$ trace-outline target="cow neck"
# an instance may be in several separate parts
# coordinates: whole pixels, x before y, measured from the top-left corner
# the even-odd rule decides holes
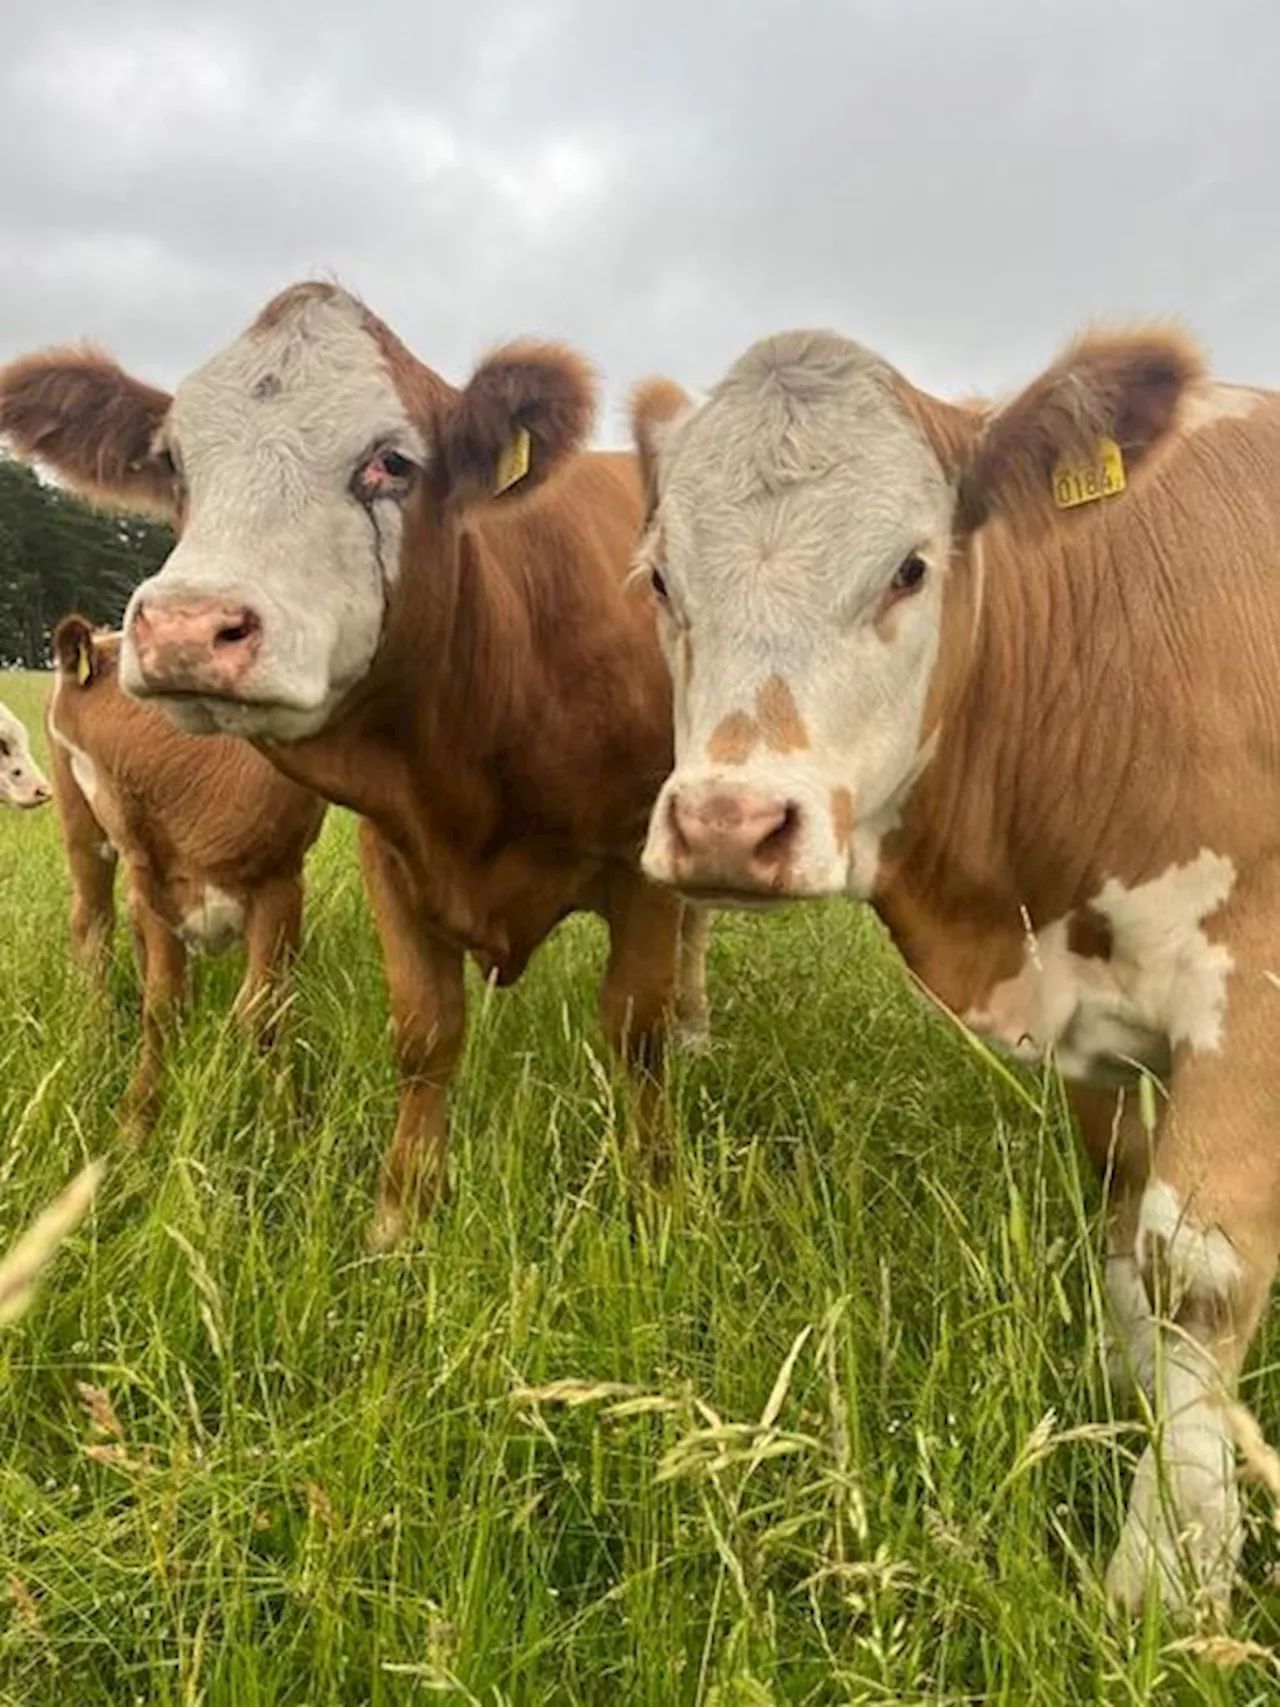
[[[1112,530],[1102,521],[1062,535],[1021,539],[1001,524],[989,524],[957,558],[946,595],[943,634],[925,726],[935,731],[934,754],[904,807],[900,826],[886,841],[874,901],[901,951],[923,980],[957,1008],[972,1000],[971,986],[1008,973],[1021,960],[1026,936],[1086,905],[1109,875],[1129,881],[1170,863],[1176,786],[1168,788],[1168,743],[1179,743],[1179,730],[1167,721],[1162,735],[1142,713],[1134,664],[1148,654],[1152,636],[1140,625],[1144,601],[1121,582]],[[1150,786],[1163,758],[1167,786]]]

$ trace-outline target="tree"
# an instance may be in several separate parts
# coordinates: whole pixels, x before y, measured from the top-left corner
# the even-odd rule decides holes
[[[0,455],[0,663],[31,668],[48,667],[50,631],[62,616],[76,610],[97,624],[118,626],[132,588],[155,571],[174,547],[170,529],[146,517],[102,512],[69,492],[42,481],[29,467]]]

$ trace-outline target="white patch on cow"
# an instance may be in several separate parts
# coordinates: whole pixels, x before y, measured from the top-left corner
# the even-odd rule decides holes
[[[1215,1050],[1221,1046],[1232,957],[1224,945],[1210,943],[1202,926],[1228,898],[1236,878],[1232,860],[1204,849],[1195,859],[1131,890],[1111,878],[1089,905],[1111,926],[1111,953],[1106,959],[1082,956],[1069,948],[1069,920],[1060,919],[1029,937],[1026,959],[1019,972],[994,988],[983,1008],[964,1015],[966,1023],[1023,1060],[1036,1061],[1052,1050],[1066,1077],[1108,1082],[1131,1061],[1163,1073],[1172,1049],[1184,1043],[1195,1050]]]
[[[1141,1204],[1135,1244],[1136,1262],[1146,1271],[1163,1251],[1163,1263],[1167,1266],[1175,1292],[1227,1300],[1243,1274],[1241,1261],[1229,1239],[1218,1228],[1199,1225],[1174,1187],[1165,1181],[1153,1180],[1145,1189]],[[1170,1306],[1176,1309],[1176,1297]]]
[[[187,912],[182,919],[178,934],[189,949],[211,955],[220,954],[243,935],[245,912],[243,904],[213,884],[206,883],[200,905]]]
[[[1160,1444],[1147,1446],[1136,1470],[1124,1527],[1107,1572],[1107,1596],[1131,1612],[1140,1612],[1150,1590],[1171,1610],[1182,1610],[1193,1598],[1204,1597],[1222,1607],[1228,1601],[1243,1542],[1233,1440],[1222,1403],[1218,1372],[1207,1352],[1184,1336],[1164,1333],[1156,1360],[1158,1397],[1157,1411],[1164,1423]]]
[[[642,863],[650,876],[670,882],[674,870],[669,842],[670,802],[727,787],[791,805],[797,828],[784,896],[868,890],[878,859],[878,842],[922,762],[922,719],[940,637],[954,498],[944,470],[898,393],[891,369],[859,345],[827,333],[790,333],[762,340],[739,360],[701,406],[674,422],[658,446],[660,496],[652,539],[663,544],[661,570],[669,592],[669,623],[688,634],[697,666],[676,691],[676,766],[656,801]],[[808,744],[775,754],[763,740],[725,775],[714,761],[716,731],[730,714],[752,715],[762,686],[776,677],[791,690]],[[829,806],[834,789],[848,789],[856,812],[851,846],[839,848]],[[886,611],[894,574],[913,555],[929,565],[924,582]]]
[[[353,496],[352,480],[370,452],[385,445],[423,466],[428,452],[353,298],[304,295],[268,327],[251,330],[178,386],[167,427],[187,481],[188,509],[182,537],[161,570],[135,590],[126,618],[120,677],[127,692],[145,691],[130,638],[133,615],[142,601],[211,600],[252,609],[262,622],[260,648],[231,701],[209,696],[168,701],[166,708],[182,728],[283,740],[298,740],[321,729],[342,697],[367,673],[380,642],[388,591],[399,575],[404,516],[390,496],[366,504]]]
[[[49,798],[49,786],[47,780],[32,758],[28,732],[23,722],[4,705],[0,703],[0,800],[19,808],[32,807]]]
[[[1245,386],[1213,381],[1190,390],[1183,396],[1179,411],[1179,424],[1183,432],[1193,433],[1227,419],[1242,419],[1253,413],[1268,397],[1267,393]]]
[[[98,780],[97,769],[91,756],[71,741],[59,726],[57,720],[59,698],[63,688],[61,674],[56,677],[46,722],[49,735],[69,756],[70,766],[75,783],[91,808],[95,806],[98,793]]]

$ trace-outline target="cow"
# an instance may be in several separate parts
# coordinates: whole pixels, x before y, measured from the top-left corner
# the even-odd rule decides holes
[[[659,1085],[671,1025],[704,1029],[706,915],[640,875],[639,858],[651,803],[671,764],[670,691],[649,590],[630,583],[630,561],[642,506],[637,464],[630,453],[581,451],[595,415],[595,381],[585,361],[560,345],[522,342],[495,349],[460,390],[418,360],[363,303],[337,286],[312,280],[274,297],[246,332],[180,384],[173,396],[128,375],[98,351],[72,348],[21,359],[0,373],[0,432],[91,496],[172,516],[180,539],[164,566],[135,590],[125,615],[120,681],[194,735],[220,732],[253,739],[284,774],[361,814],[360,857],[382,944],[402,1088],[395,1130],[384,1165],[371,1242],[385,1248],[445,1187],[446,1095],[464,1044],[466,955],[501,985],[512,983],[558,920],[580,909],[602,914],[611,940],[601,999],[606,1034],[632,1070],[635,1122],[659,1173],[665,1136]]]
[[[70,930],[74,954],[105,985],[115,918],[114,893],[117,864],[124,861],[129,914],[143,994],[142,1054],[121,1106],[121,1125],[137,1139],[153,1124],[161,1104],[166,1037],[185,988],[189,953],[219,954],[243,937],[247,966],[235,1004],[236,1017],[264,1044],[273,1034],[281,985],[298,945],[302,918],[304,857],[319,835],[326,808],[321,798],[278,773],[250,744],[232,737],[201,739],[180,732],[159,710],[125,696],[120,683],[120,635],[94,627],[76,614],[61,620],[53,635],[54,679],[46,711],[54,794],[72,886]]]
[[[28,733],[24,723],[4,704],[0,703],[0,802],[22,810],[29,810],[44,804],[52,797],[48,781],[32,758]]]
[[[1024,1061],[1053,1057],[1069,1086],[1087,1150],[1109,1181],[1107,1280],[1124,1361],[1160,1402],[1164,1448],[1141,1456],[1106,1587],[1121,1608],[1227,1604],[1242,1541],[1228,1398],[1266,1306],[1280,1243],[1280,1082],[1273,1046],[1280,1008],[1280,394],[1214,381],[1192,341],[1158,324],[1084,333],[1024,391],[998,406],[946,402],[917,388],[877,354],[832,332],[790,331],[755,343],[704,398],[663,379],[637,388],[632,417],[648,498],[636,569],[654,586],[674,688],[675,763],[655,802],[642,863],[649,876],[697,899],[765,905],[844,892],[871,902],[918,981],[944,1008]]]

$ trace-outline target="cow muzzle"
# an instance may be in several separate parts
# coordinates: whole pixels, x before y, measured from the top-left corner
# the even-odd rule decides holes
[[[169,600],[150,598],[137,602],[128,629],[142,691],[157,694],[198,694],[230,698],[238,696],[261,651],[263,632],[262,617],[250,606],[209,599]]]
[[[689,892],[727,897],[762,898],[785,895],[791,887],[791,870],[801,833],[801,812],[798,803],[780,796],[760,794],[742,787],[684,785],[669,788],[651,833],[645,864],[651,875]]]

